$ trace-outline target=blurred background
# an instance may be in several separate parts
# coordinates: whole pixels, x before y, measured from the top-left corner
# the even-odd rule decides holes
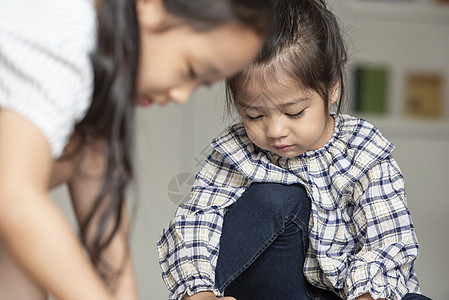
[[[420,255],[416,266],[423,293],[434,299],[448,299],[449,291],[448,279],[449,261],[447,253],[449,246],[449,185],[447,172],[449,168],[449,6],[445,0],[327,0],[328,4],[340,19],[350,56],[350,63],[347,68],[347,80],[348,90],[346,112],[362,117],[375,124],[396,147],[394,154],[404,174],[409,205],[420,243]],[[223,131],[232,120],[224,118],[224,95],[223,82],[210,87],[198,89],[188,104],[181,106],[171,104],[164,108],[152,107],[147,110],[139,110],[137,124],[138,131],[136,155],[137,181],[130,191],[130,201],[134,218],[132,238],[132,251],[138,280],[140,299],[168,299],[168,294],[160,275],[156,245],[160,232],[173,216],[178,203],[183,202],[189,191],[192,178],[199,169],[209,150],[209,141]],[[73,217],[65,188],[61,187],[51,192],[73,221]]]

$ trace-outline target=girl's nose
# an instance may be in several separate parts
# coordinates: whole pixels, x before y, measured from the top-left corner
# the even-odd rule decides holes
[[[265,126],[266,126],[265,130],[267,137],[274,139],[279,139],[287,136],[288,134],[288,130],[287,126],[285,126],[280,118],[269,118],[267,121]]]
[[[192,93],[193,93],[197,86],[198,85],[194,83],[191,83],[180,86],[173,88],[169,91],[169,98],[173,101],[179,104],[182,104],[188,101]]]

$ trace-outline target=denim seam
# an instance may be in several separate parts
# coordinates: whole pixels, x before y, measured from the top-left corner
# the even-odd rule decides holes
[[[302,235],[303,245],[308,245],[308,224],[306,225],[302,220],[302,219],[297,217],[297,216],[293,214],[286,217],[286,221],[284,222],[284,226],[289,222],[293,222],[300,230]],[[306,255],[308,250],[307,247],[304,246],[304,255]]]
[[[307,225],[303,222],[301,218],[297,218],[299,217],[293,213],[285,218],[286,219],[284,225],[288,223],[288,222],[292,222],[300,229],[302,234],[303,244],[304,245],[308,244],[308,223]],[[314,300],[318,300],[322,299],[321,291],[314,295],[314,294],[310,292],[309,288],[306,288],[306,293],[309,298]],[[304,255],[308,254],[307,253],[308,248],[304,247]],[[307,280],[307,278],[304,279]]]

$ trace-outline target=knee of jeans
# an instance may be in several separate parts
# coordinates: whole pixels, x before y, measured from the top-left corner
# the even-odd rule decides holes
[[[308,219],[310,212],[310,201],[304,187],[298,184],[292,185],[286,185],[274,183],[254,183],[251,187],[259,205],[269,212],[282,214],[285,217],[293,215],[301,219]]]

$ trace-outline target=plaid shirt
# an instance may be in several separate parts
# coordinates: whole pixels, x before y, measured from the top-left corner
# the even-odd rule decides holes
[[[419,292],[419,285],[414,269],[414,261],[418,255],[418,243],[407,205],[402,173],[391,154],[393,147],[374,126],[363,120],[345,115],[336,116],[334,135],[322,149],[307,152],[295,158],[283,158],[255,146],[249,139],[242,124],[236,124],[211,142],[213,151],[196,177],[190,201],[179,207],[174,218],[163,231],[158,246],[159,256],[163,279],[171,292],[170,299],[181,299],[185,293],[191,294],[207,290],[222,294],[214,288],[215,268],[219,252],[219,245],[224,215],[228,207],[238,200],[241,195],[252,182],[273,182],[285,184],[301,183],[305,186],[312,204],[309,232],[310,244],[304,267],[304,273],[309,282],[320,288],[332,290],[344,299],[355,299],[368,291],[374,298],[401,299],[406,293]]]

